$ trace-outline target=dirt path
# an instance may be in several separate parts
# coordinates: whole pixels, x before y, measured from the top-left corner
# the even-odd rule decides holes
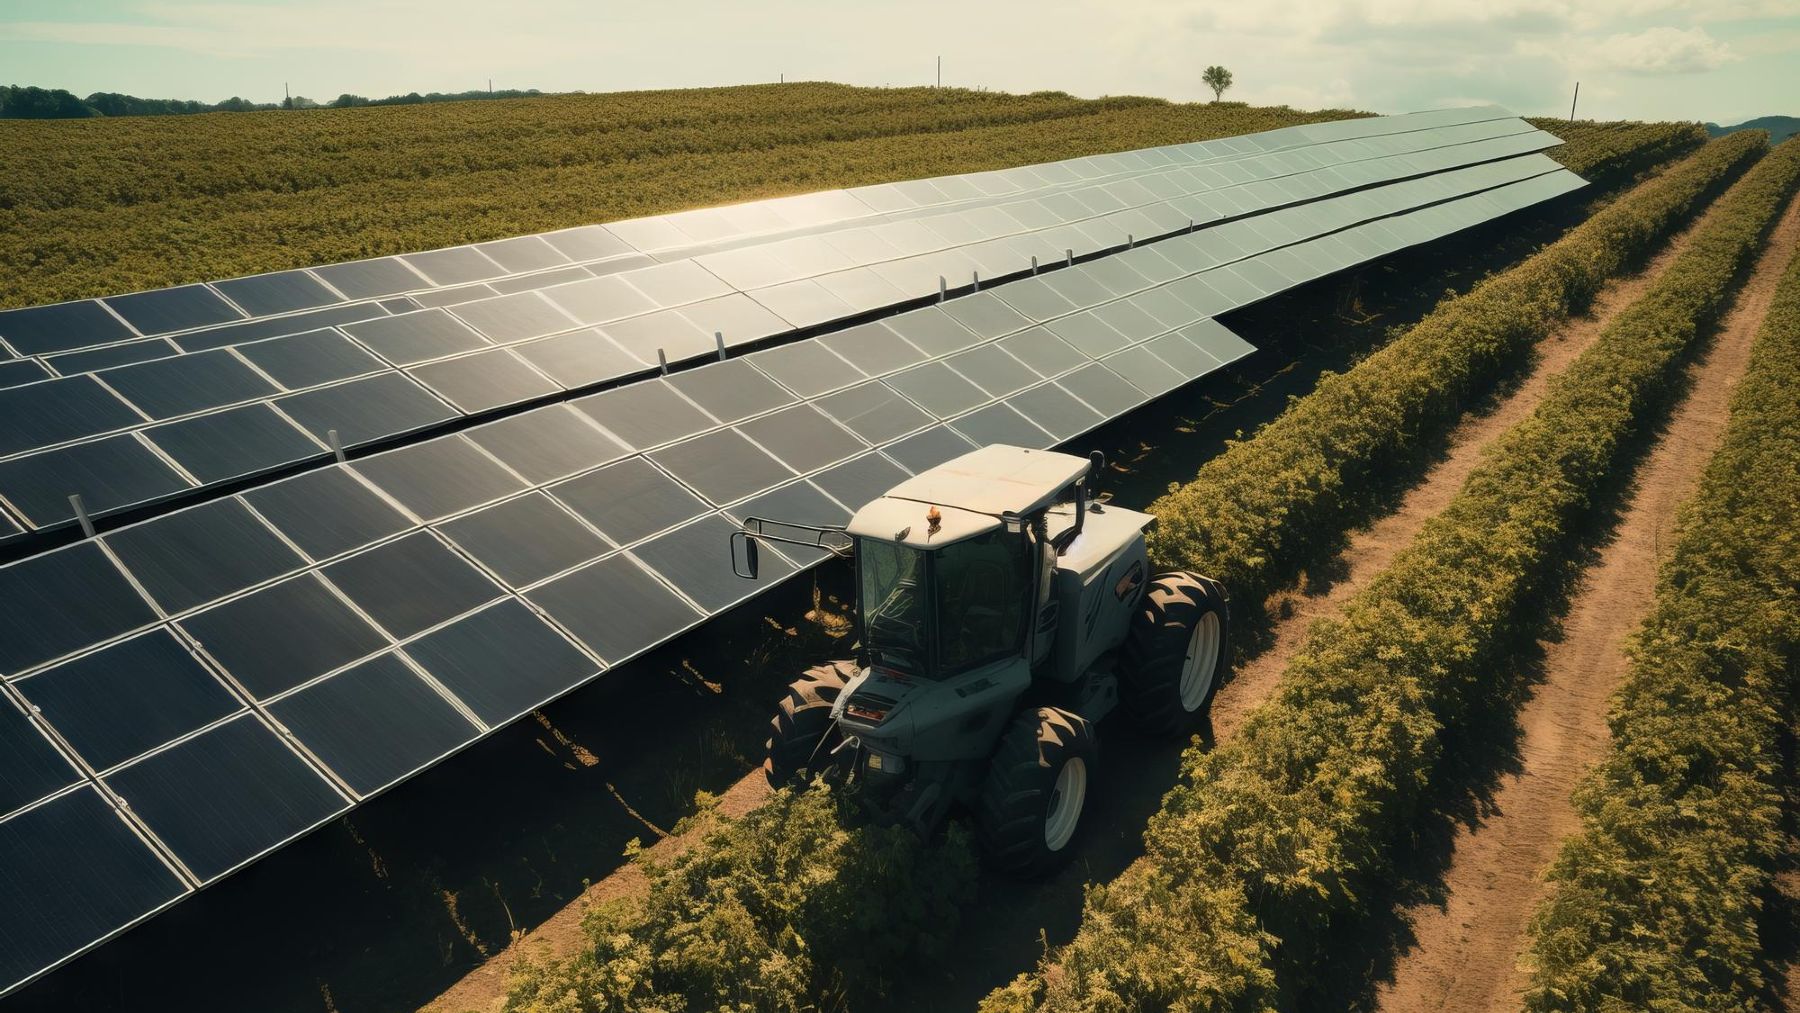
[[[1666,552],[1677,507],[1691,494],[1725,427],[1729,397],[1742,375],[1756,330],[1760,327],[1782,271],[1800,240],[1800,201],[1790,204],[1725,321],[1715,342],[1694,368],[1694,385],[1640,468],[1630,502],[1611,541],[1586,575],[1562,627],[1562,640],[1547,646],[1544,679],[1520,713],[1522,774],[1504,778],[1494,798],[1494,814],[1476,830],[1460,829],[1445,884],[1445,906],[1423,905],[1409,913],[1417,944],[1398,961],[1393,981],[1379,988],[1379,1005],[1387,1012],[1514,1010],[1526,981],[1518,966],[1529,918],[1545,889],[1541,876],[1562,838],[1579,826],[1570,798],[1571,789],[1607,746],[1606,704],[1628,664],[1621,648],[1653,603],[1656,569]]]
[[[1490,440],[1529,413],[1541,399],[1550,380],[1588,346],[1618,310],[1634,301],[1680,250],[1685,249],[1689,231],[1683,231],[1638,274],[1613,282],[1598,296],[1588,314],[1560,328],[1537,347],[1537,359],[1524,379],[1485,413],[1467,418],[1451,435],[1445,455],[1403,499],[1398,509],[1367,529],[1353,534],[1341,559],[1341,576],[1327,588],[1292,592],[1269,604],[1275,620],[1270,648],[1240,665],[1212,701],[1211,718],[1215,738],[1222,742],[1234,734],[1252,710],[1270,696],[1314,617],[1337,613],[1343,601],[1367,583],[1458,490]],[[582,897],[470,973],[420,1013],[486,1013],[499,1007],[510,970],[522,954],[567,954],[581,943],[580,922],[587,909],[598,900],[642,888],[643,878],[635,867],[626,867],[592,886]],[[1019,936],[1035,954],[1040,927],[1051,920],[1045,907],[1058,905],[1057,896],[1073,897],[1078,916],[1080,885],[1093,877],[1100,862],[1077,862],[1056,879],[1069,879],[1073,889],[1059,891],[1053,881],[1035,892],[1044,906],[1020,899],[1016,891],[992,904],[987,897],[970,912],[963,932],[972,964],[1018,969],[1024,967],[997,938]],[[1010,973],[994,981],[958,982],[946,989],[935,981],[926,986],[930,995],[892,995],[893,1008],[966,1009]],[[725,812],[745,812],[767,793],[759,770],[739,781],[723,796],[721,807]],[[1141,820],[1134,826],[1116,827],[1119,846],[1141,851]],[[658,842],[652,850],[667,859],[695,838],[692,833]],[[1139,757],[1122,755],[1109,744],[1111,766],[1133,767]],[[1155,781],[1155,798],[1173,782],[1172,762],[1169,776]]]

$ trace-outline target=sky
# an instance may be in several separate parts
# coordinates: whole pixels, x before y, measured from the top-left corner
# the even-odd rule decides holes
[[[1082,96],[1145,94],[1186,101],[1211,97],[1199,78],[1207,64],[1224,64],[1236,77],[1228,98],[1259,104],[1358,108],[1387,113],[1490,101],[1522,114],[1565,115],[1577,80],[1582,117],[1732,122],[1768,114],[1800,115],[1800,0],[1250,0],[1234,4],[1211,0],[678,0],[624,3],[613,0],[301,0],[227,3],[174,0],[0,0],[0,82],[166,98],[280,100],[284,89],[323,101],[345,92],[369,96],[482,88],[606,91],[805,79],[876,85],[931,84],[941,55],[944,84],[1012,91],[1056,89]]]

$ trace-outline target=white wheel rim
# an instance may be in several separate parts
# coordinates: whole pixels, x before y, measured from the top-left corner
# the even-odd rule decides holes
[[[1190,713],[1198,710],[1205,701],[1211,689],[1221,648],[1221,626],[1217,612],[1208,611],[1201,617],[1190,638],[1180,681],[1180,698],[1183,709]]]
[[[1062,850],[1073,836],[1083,811],[1088,777],[1085,762],[1081,757],[1072,757],[1065,762],[1057,777],[1045,820],[1045,843],[1051,852]]]

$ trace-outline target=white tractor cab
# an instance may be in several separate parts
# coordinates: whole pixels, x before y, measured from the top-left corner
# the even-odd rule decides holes
[[[792,685],[773,720],[764,772],[775,786],[820,775],[856,780],[882,810],[930,834],[957,804],[973,809],[985,856],[1002,871],[1043,876],[1068,859],[1097,757],[1094,724],[1120,703],[1140,727],[1157,734],[1190,734],[1229,665],[1228,598],[1217,581],[1181,571],[1150,577],[1143,533],[1154,517],[1099,502],[1096,487],[1104,461],[995,444],[912,477],[856,512],[846,528],[820,527],[749,517],[733,536],[733,566],[741,576],[755,576],[758,540],[819,547],[856,561],[858,658],[814,667]]]

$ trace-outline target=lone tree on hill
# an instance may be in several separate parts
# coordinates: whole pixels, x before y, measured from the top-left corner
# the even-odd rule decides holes
[[[1233,82],[1232,72],[1222,66],[1214,65],[1206,68],[1202,77],[1203,83],[1213,90],[1215,94],[1215,102],[1219,100],[1224,92],[1230,88]]]

